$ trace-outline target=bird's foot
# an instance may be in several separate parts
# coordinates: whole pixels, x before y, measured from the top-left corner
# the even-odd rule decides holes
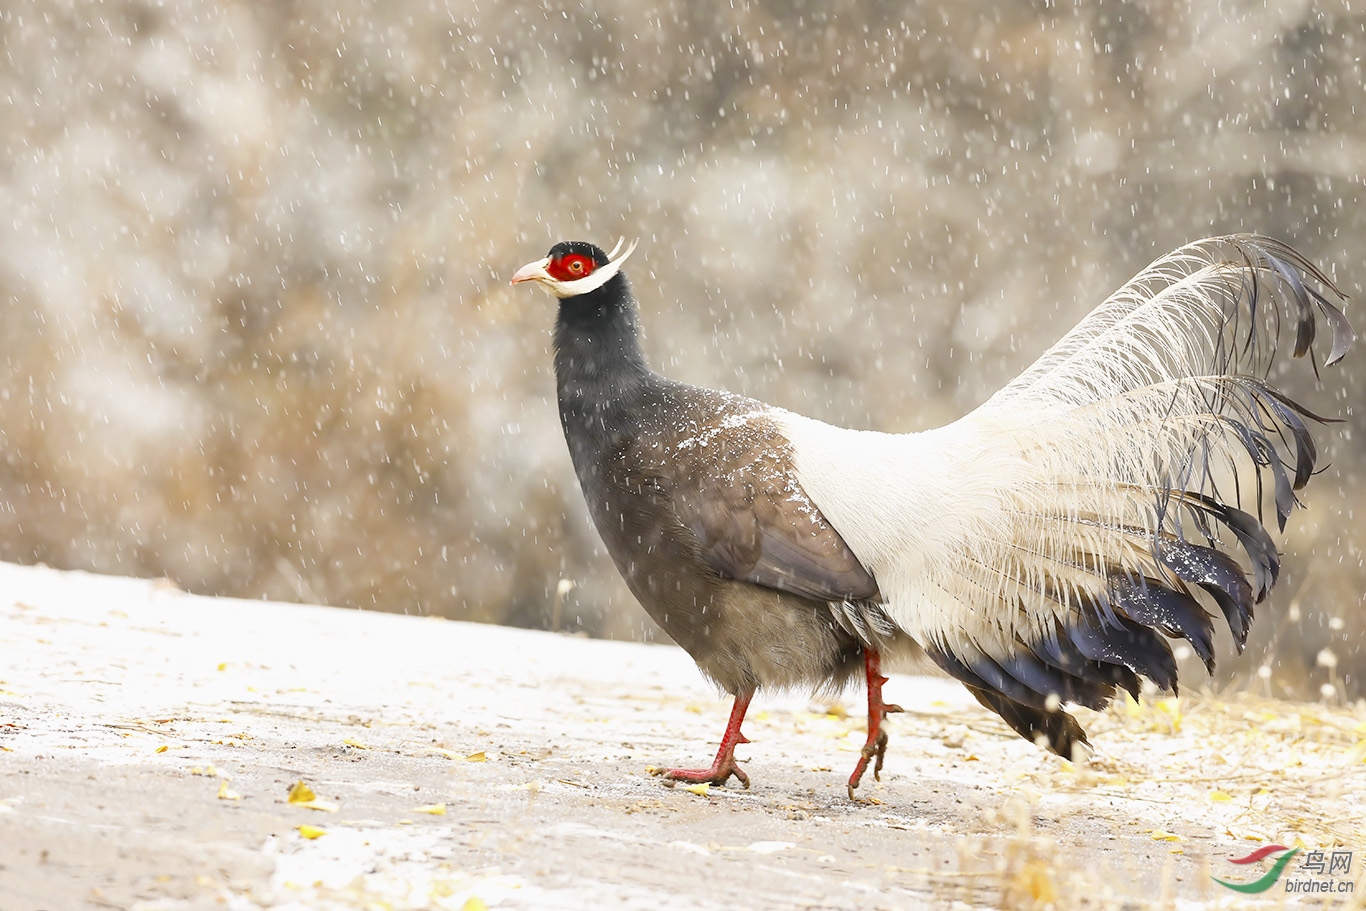
[[[864,653],[868,692],[868,734],[858,762],[848,781],[848,794],[851,800],[866,803],[879,802],[872,798],[856,798],[855,793],[868,766],[870,760],[875,760],[873,770],[874,778],[879,781],[887,748],[889,737],[882,725],[889,714],[904,711],[899,705],[885,703],[882,699],[882,686],[889,681],[880,671],[880,655],[875,649],[867,648]]]
[[[745,788],[749,788],[749,778],[734,758],[735,746],[749,742],[740,729],[753,693],[751,689],[737,694],[725,732],[712,765],[704,769],[650,769],[650,774],[661,776],[668,782],[682,781],[697,784],[712,784],[722,787],[733,774]]]
[[[861,751],[861,756],[848,782],[848,794],[851,800],[861,800],[855,797],[855,791],[859,786],[870,760],[875,760],[873,772],[875,780],[880,781],[880,772],[882,768],[889,739],[887,732],[879,729],[876,734],[867,741]],[[860,802],[874,802],[871,798]]]
[[[750,785],[749,778],[732,756],[719,757],[710,767],[703,769],[669,769],[651,768],[650,774],[662,777],[669,783],[681,781],[696,784],[706,783],[723,787],[733,774],[747,790]]]

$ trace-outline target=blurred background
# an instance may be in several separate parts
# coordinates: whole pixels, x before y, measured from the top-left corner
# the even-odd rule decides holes
[[[1255,230],[1290,240],[1359,300],[1366,277],[1364,10],[1301,0],[1082,2],[931,0],[894,2],[606,0],[560,6],[492,0],[225,2],[221,0],[17,0],[0,7],[0,560],[170,579],[195,593],[307,601],[637,639],[657,635],[617,578],[587,519],[556,419],[548,348],[554,302],[506,280],[559,239],[643,239],[630,264],[654,365],[683,380],[729,388],[834,422],[885,431],[930,428],[971,410],[1153,257],[1205,234]],[[1361,426],[1365,350],[1315,382],[1297,369],[1288,388],[1314,410],[1347,419],[1319,436],[1331,463],[1291,522],[1285,576],[1242,658],[1223,660],[1217,685],[1340,700],[1364,696],[1366,441]]]

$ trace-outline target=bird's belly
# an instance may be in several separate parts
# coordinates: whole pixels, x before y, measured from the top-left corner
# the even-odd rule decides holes
[[[696,661],[704,675],[732,694],[753,689],[828,686],[836,689],[861,668],[861,643],[836,623],[827,604],[750,583],[718,577],[695,558],[667,535],[645,545],[631,529],[618,526],[630,539],[630,546],[619,534],[600,526],[604,543],[632,593],[655,622]]]
[[[659,626],[695,660],[703,674],[731,694],[761,688],[839,688],[861,670],[862,644],[834,622],[828,605],[748,583],[710,578],[689,587],[651,584],[660,580],[630,579],[626,578],[636,597]]]

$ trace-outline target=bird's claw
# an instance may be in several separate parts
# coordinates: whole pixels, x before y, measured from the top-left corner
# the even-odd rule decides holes
[[[874,768],[874,774],[875,780],[880,781],[880,772],[883,766],[889,740],[888,734],[885,730],[881,730],[878,737],[875,748],[876,762]],[[868,745],[865,745],[864,750],[868,750]]]
[[[858,804],[867,805],[883,805],[884,801],[876,797],[870,795],[866,796],[859,796],[855,794],[853,784],[848,787],[848,794],[850,801]]]
[[[854,791],[858,787],[870,761],[875,759],[873,771],[875,780],[880,781],[880,772],[882,768],[889,740],[886,730],[880,730],[875,738],[865,743],[860,752],[860,758],[848,782],[848,793],[851,800],[857,800],[861,802],[871,802],[871,799],[865,800],[855,797]]]
[[[711,767],[703,769],[675,769],[652,768],[648,771],[652,775],[662,777],[671,787],[674,782],[685,782],[695,784],[710,784],[723,787],[732,775],[738,779],[746,790],[751,786],[748,776],[732,757],[725,760],[714,763]]]

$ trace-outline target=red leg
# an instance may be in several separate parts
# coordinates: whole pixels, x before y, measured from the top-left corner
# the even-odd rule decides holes
[[[871,758],[875,757],[874,778],[880,781],[880,774],[888,742],[888,734],[882,727],[882,723],[888,713],[903,711],[899,706],[885,703],[882,698],[882,687],[889,679],[880,673],[880,655],[874,648],[865,648],[865,667],[867,680],[868,710],[867,739],[861,751],[861,756],[848,782],[848,793],[851,801]]]
[[[732,775],[738,778],[746,789],[750,786],[748,777],[735,761],[734,752],[736,746],[749,742],[740,729],[754,692],[750,690],[736,695],[728,723],[713,764],[706,769],[662,769],[652,770],[652,774],[660,775],[670,780],[724,785]]]

